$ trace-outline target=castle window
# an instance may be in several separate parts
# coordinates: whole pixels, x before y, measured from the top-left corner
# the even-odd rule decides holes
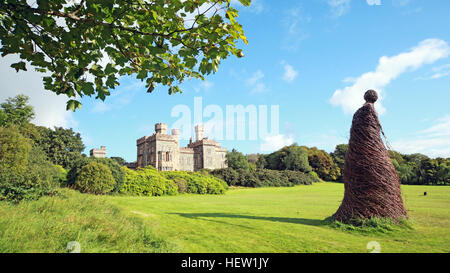
[[[170,161],[170,157],[169,152],[166,152],[166,161]]]

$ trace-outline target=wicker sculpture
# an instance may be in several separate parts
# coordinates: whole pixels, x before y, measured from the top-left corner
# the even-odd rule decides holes
[[[333,217],[337,220],[346,223],[356,219],[369,219],[374,217],[383,218],[389,218],[395,221],[408,217],[403,203],[398,175],[392,163],[387,150],[381,138],[380,133],[382,130],[374,105],[378,98],[377,92],[370,90],[365,93],[364,98],[367,102],[354,114],[351,131],[348,151],[345,158],[344,173],[345,194],[341,205]]]

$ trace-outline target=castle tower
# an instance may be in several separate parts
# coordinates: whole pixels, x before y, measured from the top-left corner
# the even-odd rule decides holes
[[[180,134],[180,129],[172,129],[172,135],[179,144]]]
[[[160,134],[165,135],[167,134],[167,124],[165,123],[159,123],[155,124],[155,132]]]
[[[203,139],[204,137],[204,126],[202,125],[196,125],[195,128],[196,141],[199,141]]]
[[[105,146],[100,146],[100,149],[96,149],[96,148],[90,150],[90,155],[91,157],[100,158],[106,158],[106,153],[107,151]]]

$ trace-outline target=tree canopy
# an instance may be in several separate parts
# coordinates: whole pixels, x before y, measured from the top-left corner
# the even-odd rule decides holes
[[[242,169],[249,170],[250,168],[248,160],[246,156],[234,149],[232,149],[232,151],[227,153],[226,158],[226,160],[228,167],[236,170],[238,169]]]
[[[7,127],[12,125],[21,126],[31,121],[34,116],[34,111],[32,106],[28,105],[29,97],[21,94],[14,97],[7,98],[6,101],[0,104],[0,126]]]
[[[237,21],[238,11],[230,5],[231,0],[94,0],[87,1],[37,0],[32,6],[25,0],[4,0],[0,6],[0,35],[1,45],[0,52],[3,57],[9,54],[19,54],[21,60],[10,65],[17,71],[27,69],[27,62],[39,72],[46,73],[43,79],[45,88],[58,94],[64,94],[71,98],[67,103],[67,109],[74,110],[82,106],[78,99],[85,95],[90,96],[95,95],[97,99],[104,100],[117,85],[120,76],[135,74],[138,79],[146,82],[147,92],[152,92],[158,83],[169,87],[168,94],[173,94],[181,91],[178,85],[188,78],[202,78],[212,72],[216,72],[221,61],[231,54],[243,58],[242,50],[237,47],[237,41],[247,42],[242,26]],[[250,0],[239,0],[245,6],[250,5]]]

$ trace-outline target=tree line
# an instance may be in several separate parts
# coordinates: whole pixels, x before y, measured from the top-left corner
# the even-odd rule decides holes
[[[296,144],[292,144],[270,154],[251,154],[245,155],[234,149],[227,154],[228,169],[238,172],[259,173],[270,170],[275,171],[294,171],[311,175],[325,181],[336,182],[343,182],[343,174],[346,154],[348,149],[348,144],[340,144],[336,146],[334,152],[328,153],[315,147],[300,146]],[[407,155],[394,151],[389,151],[390,157],[397,171],[402,184],[419,185],[450,185],[450,158],[431,158],[425,155],[419,153]],[[225,171],[216,171],[217,174]],[[247,184],[244,180],[241,184]]]
[[[125,161],[122,157],[100,158],[91,158],[82,153],[85,148],[79,133],[72,130],[60,127],[50,128],[34,125],[31,121],[34,116],[33,107],[28,104],[29,97],[22,95],[18,95],[0,104],[0,199],[15,202],[37,199],[45,195],[57,195],[60,187],[69,187],[84,193],[97,194],[121,194],[151,196],[160,195],[171,195],[180,193],[217,194],[222,194],[228,189],[226,183],[204,172],[194,174],[183,172],[170,175],[158,172],[155,168],[150,167],[133,171],[124,167]]]

